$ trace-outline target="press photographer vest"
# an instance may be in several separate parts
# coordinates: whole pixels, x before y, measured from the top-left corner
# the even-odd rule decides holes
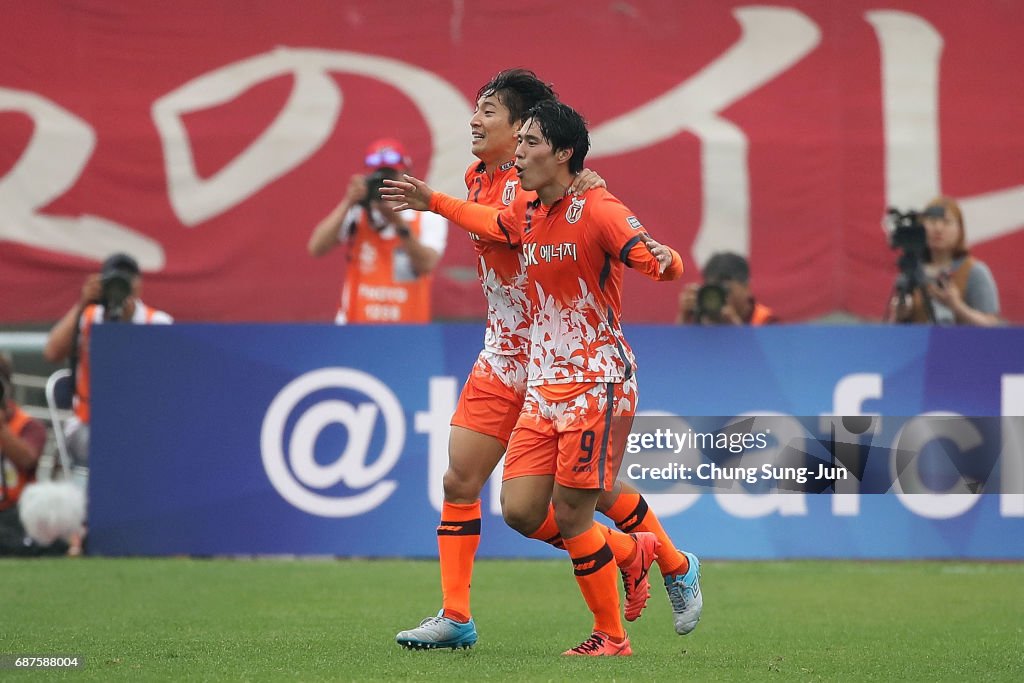
[[[90,368],[89,351],[92,329],[93,325],[103,321],[104,311],[103,306],[96,304],[89,304],[83,311],[80,318],[78,365],[76,372],[75,395],[73,401],[74,412],[80,421],[87,424],[90,418]],[[150,324],[159,311],[144,304],[136,299],[136,309],[131,322],[135,324]]]
[[[370,226],[368,212],[362,211],[352,231],[348,252],[348,262],[337,319],[338,323],[426,323],[431,321],[430,298],[432,275],[416,276],[402,240],[391,226],[379,231]],[[421,234],[421,213],[406,214],[402,216],[412,235],[418,239]]]
[[[960,265],[950,275],[950,282],[955,285],[963,295],[966,291],[967,285],[971,271],[974,265],[974,259],[969,255],[964,257]],[[925,305],[925,301],[921,291],[918,289],[913,292],[911,314],[910,321],[916,323],[930,323],[931,319]]]
[[[35,480],[34,471],[30,473],[17,468],[10,459],[3,457],[0,461],[0,468],[2,468],[3,488],[0,497],[0,510],[5,510],[16,504],[25,486]],[[24,428],[32,418],[19,407],[15,407],[13,417],[8,421],[7,426],[11,433],[20,437]]]

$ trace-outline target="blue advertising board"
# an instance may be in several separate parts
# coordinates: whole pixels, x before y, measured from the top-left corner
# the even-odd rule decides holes
[[[92,347],[93,421],[89,501],[90,552],[112,555],[164,555],[285,554],[359,556],[434,556],[449,420],[464,379],[482,344],[482,326],[458,324],[383,327],[308,325],[178,325],[166,326],[98,326]],[[922,327],[845,327],[701,328],[627,325],[626,333],[638,357],[641,415],[712,416],[766,415],[808,417],[844,415],[914,416],[936,413],[996,417],[1024,414],[1024,329],[943,329]],[[862,494],[853,486],[840,495],[703,490],[649,495],[649,501],[680,546],[716,558],[850,557],[855,558],[1024,558],[1024,473],[1019,465],[1019,420],[1005,420],[1005,427],[982,437],[982,447],[1004,458],[999,487],[975,496],[939,486],[933,493]],[[558,552],[505,528],[498,505],[498,476],[485,489],[481,556],[554,556]]]

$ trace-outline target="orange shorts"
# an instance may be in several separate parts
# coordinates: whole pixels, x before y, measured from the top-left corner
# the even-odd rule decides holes
[[[636,409],[638,393],[635,377],[621,383],[576,384],[580,391],[576,394],[565,385],[558,385],[558,396],[569,398],[557,400],[546,398],[538,387],[529,387],[523,409],[512,433],[506,452],[503,480],[536,475],[553,475],[557,483],[570,488],[610,490],[613,486]]]
[[[483,350],[480,354],[463,388],[450,424],[494,437],[507,444],[523,405],[526,381],[526,356],[503,356]]]

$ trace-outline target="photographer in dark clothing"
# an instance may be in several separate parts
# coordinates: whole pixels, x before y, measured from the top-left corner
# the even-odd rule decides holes
[[[0,354],[0,555],[23,554],[37,554],[25,541],[26,533],[19,519],[17,505],[22,492],[27,485],[35,481],[37,466],[46,442],[46,429],[42,422],[29,416],[13,399],[12,384],[13,369],[10,360],[4,354]]]
[[[148,306],[140,298],[142,279],[138,264],[129,254],[117,253],[105,259],[100,273],[89,275],[82,287],[80,299],[51,330],[43,353],[45,360],[58,364],[68,358],[75,380],[74,408],[75,418],[67,422],[66,433],[69,452],[76,465],[86,466],[88,461],[90,406],[90,366],[89,351],[93,325],[121,322],[136,324],[169,324],[173,319],[166,313]]]
[[[720,252],[713,255],[703,267],[703,284],[691,283],[686,286],[680,296],[677,324],[726,325],[762,325],[779,322],[772,310],[755,299],[750,286],[750,270],[746,258],[731,252]]]

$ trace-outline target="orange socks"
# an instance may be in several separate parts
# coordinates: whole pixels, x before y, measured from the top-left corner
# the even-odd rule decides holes
[[[595,526],[599,529],[612,552],[618,566],[626,566],[634,560],[637,546],[635,541],[631,536],[616,529],[612,529],[596,521]]]
[[[529,538],[536,539],[560,549],[566,549],[554,518],[554,510],[553,505],[549,504],[546,517],[538,529],[528,536]]]
[[[466,622],[471,618],[470,605],[470,587],[475,557],[480,540],[481,518],[481,504],[478,500],[471,504],[456,504],[444,502],[437,532],[443,599],[444,616],[459,622]]]
[[[655,533],[661,545],[657,559],[661,573],[665,576],[684,573],[688,570],[689,563],[685,555],[677,549],[663,528],[655,513],[649,509],[648,504],[639,493],[622,491],[611,506],[603,513],[615,522],[616,526],[622,531],[628,533],[639,531]]]
[[[594,631],[601,631],[608,634],[614,641],[620,641],[626,636],[620,617],[620,601],[618,589],[618,571],[612,552],[599,528],[595,525],[585,532],[573,538],[563,539],[573,563],[575,577],[589,609],[594,615]]]
[[[595,526],[601,531],[614,556],[617,565],[622,566],[632,561],[635,555],[636,543],[629,535],[617,530],[610,528],[596,521]],[[528,536],[549,544],[560,549],[566,549],[555,520],[553,506],[549,505],[546,518],[538,529]]]

